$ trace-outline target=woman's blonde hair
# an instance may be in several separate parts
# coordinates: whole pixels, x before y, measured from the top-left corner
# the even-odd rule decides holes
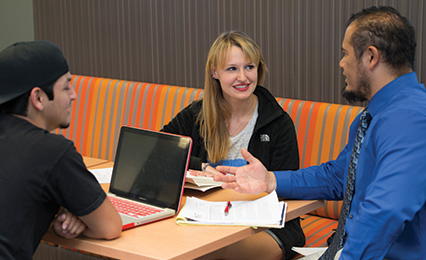
[[[212,71],[223,68],[225,64],[228,51],[234,46],[241,48],[246,59],[254,63],[258,66],[258,85],[263,83],[267,69],[263,56],[259,47],[253,40],[244,33],[239,31],[230,31],[222,34],[217,38],[211,47],[206,61],[203,106],[198,117],[198,122],[200,126],[200,135],[204,140],[204,144],[206,148],[210,162],[215,163],[224,158],[227,154],[230,146],[229,139],[229,133],[226,125],[226,121],[230,116],[229,108],[223,96],[219,80],[212,78]]]

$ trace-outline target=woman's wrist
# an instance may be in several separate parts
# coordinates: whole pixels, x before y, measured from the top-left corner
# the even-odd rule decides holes
[[[207,167],[210,166],[210,163],[206,162],[208,163],[203,163],[202,166],[202,171],[206,171]]]

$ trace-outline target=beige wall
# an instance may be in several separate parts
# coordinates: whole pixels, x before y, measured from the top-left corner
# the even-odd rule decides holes
[[[31,0],[0,0],[0,50],[2,50],[15,42],[22,41],[29,41],[34,40],[34,34],[33,11],[33,4]]]

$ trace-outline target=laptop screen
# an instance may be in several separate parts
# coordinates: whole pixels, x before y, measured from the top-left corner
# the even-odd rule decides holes
[[[179,206],[187,168],[187,164],[191,146],[191,139],[187,137],[123,126],[121,130],[114,165],[110,188],[110,192],[119,196],[139,201],[160,207],[165,207],[177,210]]]

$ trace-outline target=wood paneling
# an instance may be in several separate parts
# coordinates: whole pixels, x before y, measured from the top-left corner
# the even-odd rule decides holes
[[[203,88],[205,63],[208,50],[215,38],[222,32],[235,29],[244,31],[258,43],[264,54],[269,70],[264,86],[268,88],[274,96],[346,104],[340,93],[344,83],[342,72],[338,64],[341,57],[341,44],[344,34],[346,21],[351,14],[371,5],[390,5],[395,7],[413,23],[417,34],[417,51],[416,70],[421,81],[426,79],[425,54],[426,30],[424,14],[426,10],[425,0],[290,0],[33,0],[34,6],[35,40],[51,40],[60,46],[64,52],[74,74],[87,75]]]

